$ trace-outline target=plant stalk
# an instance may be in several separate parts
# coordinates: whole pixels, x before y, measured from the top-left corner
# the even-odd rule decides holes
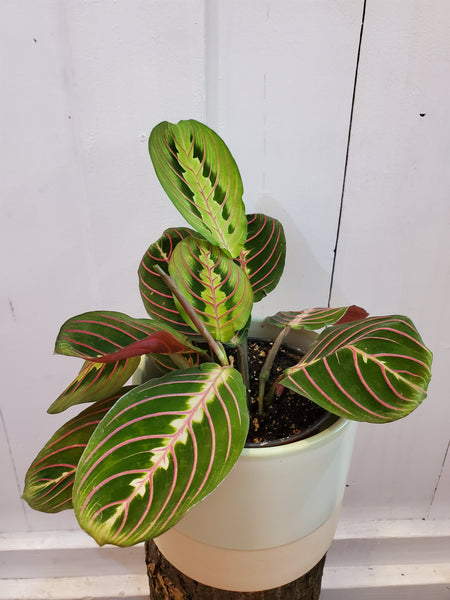
[[[239,370],[241,374],[244,384],[248,395],[249,389],[249,382],[248,361],[247,340],[245,340],[245,343],[238,343],[236,347],[238,354],[238,360]]]
[[[171,354],[170,356],[172,360],[177,366],[178,368],[182,369],[186,369],[190,367],[189,363],[182,355],[178,354]]]
[[[276,337],[263,365],[260,372],[259,380],[258,411],[260,414],[264,414],[264,400],[266,384],[269,378],[273,363],[280,347],[284,339],[289,332],[291,328],[289,325],[282,329],[278,336]]]

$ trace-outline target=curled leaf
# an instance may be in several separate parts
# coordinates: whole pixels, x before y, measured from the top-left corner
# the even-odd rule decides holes
[[[61,412],[74,405],[84,403],[100,401],[118,392],[134,373],[139,365],[140,359],[137,357],[114,362],[102,363],[87,361],[84,363],[78,375],[62,393],[52,404],[48,409],[48,413],[53,414]]]
[[[354,305],[350,306],[337,308],[311,308],[299,311],[282,311],[273,316],[265,318],[267,322],[280,328],[288,327],[294,329],[319,330],[326,326],[350,322],[357,320],[364,319],[369,314],[364,309]]]
[[[149,319],[137,319],[122,313],[110,311],[93,311],[78,315],[65,322],[60,331],[56,341],[55,352],[72,356],[76,356],[99,363],[104,362],[113,362],[127,358],[153,352],[164,353],[176,353],[198,351],[187,339],[176,331]]]

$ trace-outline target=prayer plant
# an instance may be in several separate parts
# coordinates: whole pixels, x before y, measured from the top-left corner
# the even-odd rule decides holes
[[[282,226],[276,219],[262,214],[245,214],[240,173],[228,147],[215,132],[194,119],[174,124],[163,122],[153,129],[149,141],[150,157],[164,191],[191,227],[170,228],[146,250],[139,267],[140,293],[149,318],[134,318],[122,313],[101,310],[77,315],[64,323],[57,338],[55,352],[84,359],[79,374],[48,409],[56,414],[75,404],[92,403],[60,428],[37,455],[26,475],[24,497],[33,509],[54,513],[72,507],[81,526],[99,542],[127,546],[158,536],[174,525],[186,511],[212,491],[230,471],[244,447],[248,429],[246,343],[253,303],[261,300],[278,284],[284,265],[286,244]],[[289,329],[322,330],[302,360],[279,379],[277,389],[284,386],[304,395],[333,414],[358,421],[385,423],[406,416],[425,399],[432,356],[409,318],[399,315],[368,317],[366,311],[354,306],[339,308],[318,308],[278,313],[267,320],[281,329],[261,376],[260,411],[264,410],[264,388],[276,348]],[[166,373],[136,386],[124,386],[138,367],[142,355],[151,355]],[[230,346],[235,349],[236,361],[228,357]]]

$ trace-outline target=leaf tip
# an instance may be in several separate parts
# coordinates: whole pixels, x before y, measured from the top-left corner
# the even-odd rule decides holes
[[[338,325],[359,320],[365,319],[369,314],[365,309],[356,305],[351,305],[347,310],[343,316],[334,324]]]

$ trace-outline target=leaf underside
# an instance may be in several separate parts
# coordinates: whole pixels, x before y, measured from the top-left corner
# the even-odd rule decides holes
[[[432,354],[425,346],[410,319],[401,315],[383,317],[371,317],[364,320],[335,326],[324,331],[299,364],[287,370],[281,384],[307,396],[314,402],[333,413],[353,420],[380,423],[396,420],[409,414],[424,400],[431,375]]]
[[[138,387],[120,399],[104,419],[91,438],[78,468],[74,493],[75,512],[82,527],[101,544],[110,543],[121,546],[128,546],[158,536],[178,521],[188,509],[212,491],[228,473],[242,451],[248,430],[248,417],[245,388],[240,375],[235,369],[208,363],[199,367],[169,374]]]
[[[56,338],[55,353],[78,357],[96,362],[112,362],[126,358],[154,352],[161,353],[178,353],[196,350],[189,341],[176,331],[149,319],[137,319],[120,312],[108,311],[91,311],[74,317],[65,322]]]

